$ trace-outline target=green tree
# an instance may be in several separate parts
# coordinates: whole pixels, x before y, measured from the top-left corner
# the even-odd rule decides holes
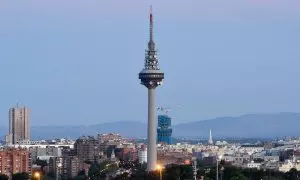
[[[145,169],[141,167],[137,167],[139,168],[134,169],[132,173],[131,178],[133,180],[137,180],[146,179],[147,175],[147,173]]]
[[[41,166],[41,170],[43,171],[45,166],[47,166],[48,165],[46,160],[40,160],[39,157],[36,161],[36,164],[40,166]]]
[[[126,171],[125,173],[118,175],[113,179],[115,180],[128,180],[129,179],[129,175]]]
[[[100,164],[95,161],[96,162],[92,163],[89,169],[88,173],[88,177],[92,180],[99,180],[105,178],[108,171],[109,164],[107,163],[109,162],[104,162],[100,163]]]
[[[230,180],[233,176],[234,178],[237,174],[241,173],[241,169],[231,166],[227,167],[226,167],[223,172],[223,179],[226,180]]]
[[[77,175],[79,176],[83,175],[87,175],[86,174],[85,170],[80,170]]]
[[[0,180],[8,180],[10,178],[8,176],[4,174],[0,174]]]
[[[240,174],[236,175],[229,179],[232,180],[247,180],[247,179],[243,174]]]
[[[29,174],[26,172],[21,172],[23,173],[19,173],[13,174],[12,179],[13,180],[29,180]]]
[[[88,178],[84,175],[79,175],[77,176],[71,179],[76,180],[86,180]]]
[[[286,176],[288,180],[298,180],[300,176],[299,175],[299,171],[298,173],[297,169],[293,168],[288,172],[287,171]]]
[[[98,175],[99,177],[100,171],[100,167],[98,163],[93,163],[90,167],[88,173],[88,177],[92,179],[97,179]]]
[[[261,179],[266,180],[284,180],[284,178],[280,177],[268,176],[270,177],[266,176]]]
[[[192,171],[192,167],[189,165],[172,165],[168,167],[166,167],[163,171],[163,179],[174,180],[178,180],[179,176],[180,178],[181,179],[191,179],[193,175]]]
[[[206,176],[205,175],[204,180],[212,180],[212,179]]]
[[[267,173],[271,173],[271,171],[267,171],[265,172],[262,170],[254,169],[248,168],[250,169],[242,169],[241,172],[243,175],[247,177],[251,180],[262,179],[265,175]]]

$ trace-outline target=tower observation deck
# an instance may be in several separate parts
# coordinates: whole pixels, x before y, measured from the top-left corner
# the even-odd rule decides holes
[[[157,55],[157,51],[155,48],[155,44],[153,38],[153,20],[152,9],[150,6],[150,38],[148,44],[148,48],[146,51],[144,68],[142,70],[139,74],[139,79],[141,80],[141,84],[145,86],[148,90],[148,117],[147,140],[147,145],[148,143],[147,152],[147,171],[152,171],[156,170],[157,160],[156,137],[156,119],[155,96],[155,88],[160,85],[161,85],[164,78],[164,73],[160,70]]]
[[[161,85],[162,81],[164,78],[164,73],[161,71],[160,70],[157,55],[157,51],[155,48],[155,44],[153,38],[153,22],[152,7],[150,10],[150,39],[148,43],[148,48],[146,51],[144,68],[139,74],[139,79],[141,79],[141,83],[149,89],[153,89],[160,85]]]

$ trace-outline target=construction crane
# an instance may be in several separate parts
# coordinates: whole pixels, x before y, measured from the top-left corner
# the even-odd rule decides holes
[[[159,106],[155,108],[158,109],[156,110],[162,112],[166,115],[169,113],[170,109],[169,107]]]
[[[166,115],[168,115],[168,113],[169,113],[171,108],[170,107],[162,106],[158,106],[157,105],[156,110],[162,112]],[[179,108],[183,107],[179,105],[176,106],[172,106],[172,110],[174,108],[180,107]]]

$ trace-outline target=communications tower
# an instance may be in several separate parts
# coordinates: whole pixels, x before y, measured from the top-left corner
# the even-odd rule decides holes
[[[139,74],[139,79],[141,80],[141,84],[145,86],[148,90],[148,120],[147,137],[148,141],[147,152],[147,172],[156,170],[157,160],[156,137],[156,119],[155,96],[155,88],[160,85],[161,85],[164,78],[164,73],[160,70],[157,56],[157,52],[155,48],[155,44],[153,38],[153,22],[152,7],[150,7],[150,38],[148,44],[148,48],[146,51],[144,68]]]

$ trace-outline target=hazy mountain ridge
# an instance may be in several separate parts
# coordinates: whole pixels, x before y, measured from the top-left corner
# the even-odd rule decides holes
[[[276,114],[253,114],[245,115],[237,117],[224,117],[207,120],[181,124],[174,126],[174,135],[181,136],[193,136],[197,135],[200,136],[207,137],[210,127],[212,130],[213,136],[218,137],[267,137],[290,136],[300,136],[299,126],[300,124],[300,113],[280,113]]]
[[[268,137],[291,136],[300,136],[299,125],[300,127],[300,113],[279,113],[275,114],[250,114],[237,117],[223,117],[207,120],[183,123],[173,126],[173,137],[179,136],[202,137],[207,137],[210,127],[212,130],[213,137],[243,137],[247,138],[258,137]],[[118,122],[111,122],[100,124],[85,126],[74,126],[70,125],[62,126],[53,125],[45,126],[35,126],[31,127],[31,135],[33,139],[44,139],[61,137],[72,138],[76,138],[82,135],[96,135],[97,133],[118,132],[125,137],[146,137],[147,132],[146,129],[146,123],[133,121],[120,121]],[[0,127],[0,137],[7,133],[8,128],[4,127]]]

